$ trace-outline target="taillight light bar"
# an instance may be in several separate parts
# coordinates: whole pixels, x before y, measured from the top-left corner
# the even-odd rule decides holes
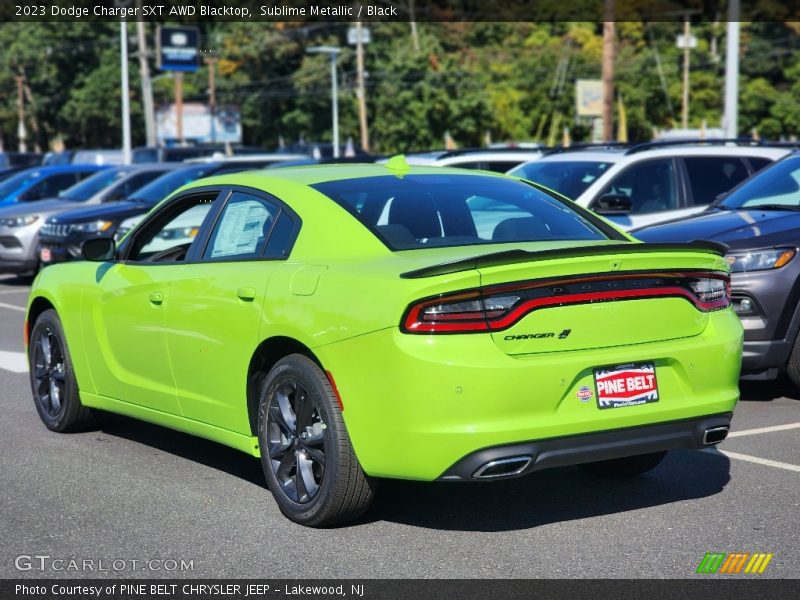
[[[518,282],[468,290],[422,299],[409,306],[402,320],[401,329],[407,333],[464,333],[498,331],[511,327],[526,315],[538,309],[589,303],[667,297],[683,298],[692,303],[703,313],[730,307],[730,281],[727,273],[712,271],[683,272],[645,272],[604,274]]]

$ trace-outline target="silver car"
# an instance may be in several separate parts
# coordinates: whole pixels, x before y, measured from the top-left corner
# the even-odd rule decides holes
[[[40,228],[47,218],[57,213],[73,209],[80,205],[96,204],[123,199],[156,178],[181,165],[177,164],[143,164],[141,165],[121,166],[101,171],[62,192],[58,198],[31,202],[21,202],[0,210],[0,272],[24,274],[35,274],[39,266],[37,247]]]

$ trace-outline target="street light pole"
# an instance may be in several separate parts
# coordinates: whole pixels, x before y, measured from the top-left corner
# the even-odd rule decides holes
[[[333,157],[336,158],[340,157],[339,146],[338,100],[337,67],[337,57],[341,50],[340,48],[331,46],[315,46],[307,49],[307,53],[317,53],[328,54],[331,59],[331,86],[332,108],[332,123],[333,145]]]
[[[725,83],[724,116],[725,137],[730,139],[738,137],[738,85],[739,71],[740,5],[739,0],[729,0],[728,6],[729,10],[727,29],[726,54]]]
[[[131,143],[129,81],[128,68],[128,50],[127,21],[123,20],[120,24],[121,67],[122,121],[122,142],[123,164],[131,164]]]

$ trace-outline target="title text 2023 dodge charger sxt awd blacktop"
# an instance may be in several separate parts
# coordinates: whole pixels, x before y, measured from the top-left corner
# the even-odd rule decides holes
[[[708,446],[725,438],[737,399],[743,328],[729,306],[728,266],[716,244],[642,244],[562,197],[512,177],[433,167],[410,167],[400,156],[383,165],[300,167],[208,178],[187,185],[160,204],[118,246],[109,238],[86,241],[85,260],[44,269],[32,288],[26,324],[33,395],[41,420],[55,432],[90,426],[95,408],[117,412],[202,436],[261,457],[266,479],[282,512],[299,523],[317,527],[354,519],[368,507],[379,478],[456,481],[501,479],[559,465],[582,464],[599,473],[637,474],[655,467],[667,450]],[[165,248],[160,233],[193,214],[198,234]]]

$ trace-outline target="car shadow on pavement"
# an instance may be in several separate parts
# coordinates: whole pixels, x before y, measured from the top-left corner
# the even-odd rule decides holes
[[[0,276],[0,288],[6,288],[4,287],[13,288],[20,288],[29,287],[33,281],[33,277],[24,277],[9,275],[11,276]]]
[[[710,496],[721,492],[730,479],[730,461],[723,454],[692,451],[676,451],[670,453],[656,469],[644,475],[628,479],[612,479],[590,475],[575,467],[541,471],[521,478],[504,481],[457,483],[428,483],[384,481],[372,508],[362,520],[368,522],[380,520],[439,530],[482,531],[486,532],[526,529],[548,524],[628,511]]]
[[[740,380],[740,388],[742,401],[771,401],[783,397],[796,400],[800,400],[800,389],[793,385],[787,376],[783,375],[777,379],[770,381],[744,380]]]
[[[714,495],[721,492],[730,479],[728,458],[721,454],[691,451],[676,451],[670,453],[658,467],[647,474],[629,479],[612,479],[590,475],[574,467],[541,471],[525,477],[505,481],[483,482],[418,482],[381,479],[373,507],[355,524],[386,521],[433,529],[472,531],[500,531],[531,528],[541,525],[628,511]],[[200,438],[119,415],[102,413],[101,429],[104,433],[148,446],[215,469],[263,488],[268,493],[260,461],[228,447]]]
[[[149,446],[157,449],[226,473],[263,488],[267,491],[267,485],[259,460],[232,448],[201,438],[117,414],[102,412],[100,418],[100,430],[106,434]]]

